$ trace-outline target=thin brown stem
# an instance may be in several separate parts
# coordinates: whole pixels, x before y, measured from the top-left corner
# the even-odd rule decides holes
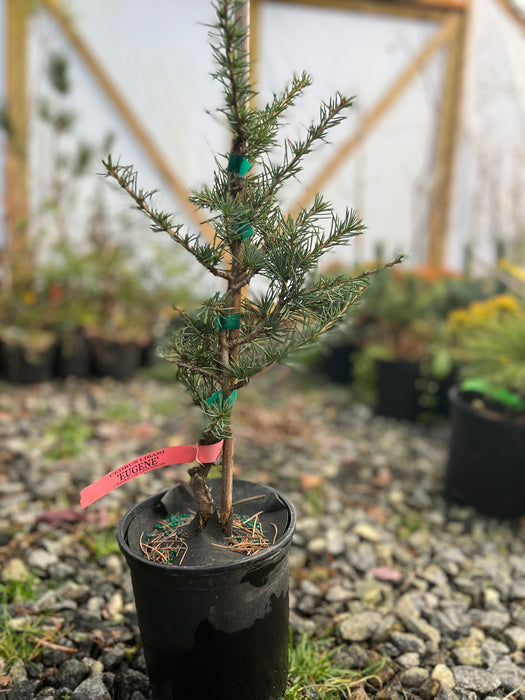
[[[190,477],[190,483],[196,502],[199,522],[198,527],[199,530],[203,529],[213,514],[214,504],[212,495],[207,483],[207,477],[211,468],[213,463],[200,464],[200,463],[187,470]]]

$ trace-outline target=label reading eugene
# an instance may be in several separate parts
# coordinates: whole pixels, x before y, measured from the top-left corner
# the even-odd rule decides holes
[[[117,480],[119,484],[123,483],[139,475],[162,466],[162,462],[159,458],[165,454],[165,450],[161,449],[143,456],[139,457],[124,465],[115,471],[113,475]]]
[[[192,462],[196,459],[203,462],[215,462],[218,458],[222,449],[223,441],[209,445],[190,445],[170,447],[158,450],[139,457],[115,469],[83,489],[80,494],[80,504],[83,509],[119,486],[134,478],[152,470],[172,464],[179,464]]]

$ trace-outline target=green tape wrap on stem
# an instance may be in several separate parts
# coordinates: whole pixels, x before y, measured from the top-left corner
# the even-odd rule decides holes
[[[238,239],[245,240],[251,236],[254,232],[253,228],[249,222],[244,222],[246,223],[241,224],[236,227],[235,235],[231,237],[235,240]]]
[[[214,326],[216,330],[232,330],[240,328],[240,314],[231,314],[226,316],[220,315],[214,319]]]
[[[237,397],[237,390],[233,390],[230,396],[224,397],[223,393],[220,389],[207,399],[206,398],[206,403],[211,406],[214,405],[218,406],[220,408],[231,408]]]
[[[229,157],[227,170],[230,172],[235,173],[242,177],[246,175],[253,165],[243,156],[236,154],[230,154]]]

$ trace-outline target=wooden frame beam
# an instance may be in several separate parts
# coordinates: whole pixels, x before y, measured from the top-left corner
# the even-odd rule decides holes
[[[327,182],[346,161],[351,152],[358,146],[409,86],[422,68],[442,46],[448,43],[456,33],[458,20],[457,16],[452,16],[445,20],[413,60],[405,69],[364,118],[358,131],[345,141],[323,167],[316,177],[304,191],[291,209],[292,216],[297,214],[299,210],[307,205],[316,193],[324,187]]]
[[[446,250],[450,215],[452,186],[454,175],[454,168],[462,102],[461,96],[463,84],[468,15],[464,13],[457,16],[454,40],[450,45],[447,56],[440,109],[440,117],[436,142],[434,177],[428,222],[428,232],[427,265],[431,267],[442,267]]]
[[[31,262],[28,240],[29,194],[27,141],[28,128],[27,75],[27,22],[29,15],[29,3],[25,0],[6,0],[6,64],[7,124],[5,206],[7,229],[7,248],[5,252],[7,284],[21,271],[31,269]]]
[[[192,224],[198,228],[208,240],[212,240],[215,231],[210,224],[204,222],[207,216],[195,208],[188,200],[190,193],[182,181],[167,161],[163,154],[146,131],[140,121],[94,55],[72,25],[55,0],[41,0],[42,4],[55,20],[64,34],[75,50],[77,55],[82,59],[117,112],[121,117],[147,155],[156,167],[178,200],[184,213]],[[16,4],[17,0],[10,0]]]
[[[378,14],[432,20],[438,20],[451,11],[462,11],[467,9],[470,0],[272,0],[278,3],[315,7],[322,9],[329,9],[344,10],[369,14]],[[268,0],[256,0],[258,4],[262,4]]]
[[[519,12],[518,8],[509,0],[497,0],[498,4],[518,23],[523,31],[525,31],[525,15]]]
[[[405,90],[428,60],[443,46],[448,46],[441,112],[436,145],[436,162],[428,224],[427,264],[436,267],[443,267],[451,196],[451,186],[453,175],[460,111],[467,26],[471,0],[271,0],[277,3],[362,12],[370,14],[376,13],[427,20],[439,21],[439,28],[423,48],[364,118],[358,131],[343,143],[291,208],[291,213],[296,214],[301,207],[305,207],[316,193],[320,190]],[[259,46],[257,14],[253,13],[252,32],[255,46]],[[266,0],[251,0],[260,7]],[[498,0],[503,5],[509,0]]]

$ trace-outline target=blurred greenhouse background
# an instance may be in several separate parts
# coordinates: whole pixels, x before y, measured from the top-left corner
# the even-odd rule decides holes
[[[33,331],[55,325],[65,331],[79,326],[108,339],[138,339],[146,346],[153,319],[169,323],[171,305],[182,306],[208,293],[193,265],[158,234],[151,234],[142,219],[101,175],[101,159],[108,154],[136,167],[144,189],[159,188],[158,203],[185,218],[190,228],[199,228],[202,217],[187,204],[187,194],[211,177],[217,157],[229,151],[229,135],[215,109],[220,105],[220,90],[209,77],[213,65],[205,27],[214,18],[210,0],[141,2],[137,0],[2,0],[0,13],[3,122],[0,153],[2,180],[0,247],[2,258],[2,327],[26,325]],[[374,259],[406,253],[405,269],[428,269],[461,275],[490,276],[501,257],[513,264],[522,265],[525,236],[525,7],[523,0],[306,0],[251,0],[251,44],[253,71],[261,103],[284,86],[293,72],[308,70],[315,83],[296,109],[296,124],[305,126],[314,118],[318,103],[338,90],[356,96],[351,117],[333,134],[333,147],[313,153],[300,181],[291,183],[284,195],[290,211],[305,205],[318,189],[340,210],[355,206],[368,229],[338,258],[326,260],[325,269],[365,267]]]

